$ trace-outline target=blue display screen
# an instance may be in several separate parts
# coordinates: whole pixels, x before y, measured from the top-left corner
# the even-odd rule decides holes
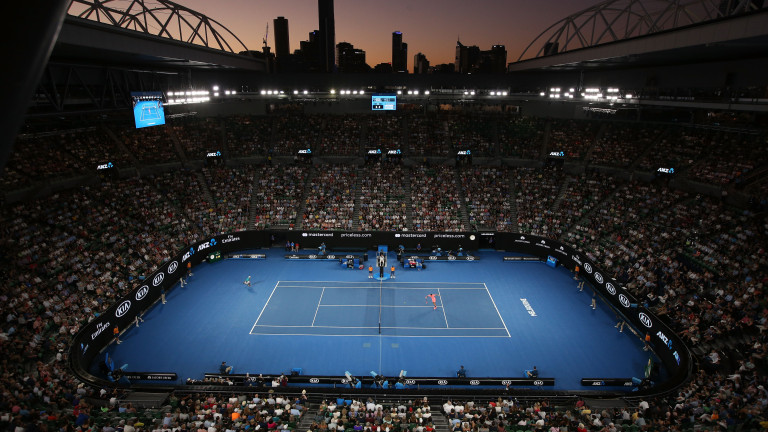
[[[397,102],[397,96],[394,94],[373,94],[371,100],[371,109],[374,111],[392,111],[396,110]]]
[[[165,116],[161,92],[131,92],[135,124],[136,128],[140,128],[165,124]]]

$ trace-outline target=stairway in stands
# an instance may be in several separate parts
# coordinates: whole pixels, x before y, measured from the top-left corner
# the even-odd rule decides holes
[[[511,222],[511,224],[509,228],[511,232],[519,232],[518,218],[518,214],[516,198],[516,173],[514,170],[510,170],[509,177],[509,195],[508,197],[510,205],[510,213],[509,217]]]
[[[556,212],[558,211],[563,200],[567,194],[569,190],[569,185],[575,180],[571,176],[567,176],[563,182],[560,188],[558,195],[552,205],[551,211]]]
[[[405,181],[404,184],[405,197],[404,198],[406,206],[406,215],[405,213],[406,219],[405,226],[412,230],[413,228],[413,203],[411,195],[411,181]]]
[[[354,205],[352,227],[352,231],[360,231],[361,196],[362,198],[362,176],[365,172],[365,170],[359,170],[356,174],[356,182],[354,190]]]
[[[257,214],[257,205],[258,201],[257,196],[257,192],[259,189],[259,183],[262,169],[255,169],[252,189],[250,207],[249,222],[248,229],[255,229],[256,218]]]
[[[456,168],[455,174],[456,189],[458,193],[460,203],[459,207],[460,215],[460,220],[462,227],[458,230],[462,231],[471,230],[469,216],[469,212],[467,206],[466,195],[464,190],[462,178],[462,174],[464,170],[460,168]]]
[[[430,410],[432,421],[434,428],[435,432],[450,432],[451,430],[450,424],[447,417],[442,411],[442,405],[436,404],[430,404]]]
[[[303,216],[306,209],[306,203],[309,195],[312,191],[311,186],[314,180],[318,173],[318,171],[313,165],[309,170],[303,189],[301,196],[298,203],[295,224],[296,229],[303,229]]]

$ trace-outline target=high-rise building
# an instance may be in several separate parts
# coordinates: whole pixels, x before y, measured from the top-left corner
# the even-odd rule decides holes
[[[320,65],[321,70],[325,72],[334,72],[336,68],[335,51],[335,29],[334,6],[333,0],[318,0],[319,30],[319,43]]]
[[[396,30],[392,35],[392,67],[394,72],[403,72],[407,73],[407,44],[402,42],[402,32]]]
[[[275,50],[275,54],[278,61],[282,58],[287,57],[290,53],[289,41],[288,20],[281,16],[273,20]]]
[[[430,64],[426,57],[423,53],[419,52],[414,57],[414,67],[413,74],[424,74],[428,73]]]
[[[366,62],[366,55],[365,51],[356,48],[351,44],[347,42],[340,42],[337,46],[337,53],[338,71],[344,73],[367,72],[369,68]]]
[[[504,45],[493,45],[491,50],[483,51],[480,52],[480,59],[479,64],[474,66],[472,72],[476,71],[486,73],[506,73],[506,65],[507,53]]]
[[[299,57],[307,71],[317,72],[321,70],[319,59],[320,59],[319,52],[319,30],[315,30],[309,33],[308,40],[300,42],[300,48],[298,51]]]
[[[457,41],[455,59],[455,71],[459,73],[470,73],[479,65],[480,59],[480,51],[478,46],[465,46],[459,41]]]

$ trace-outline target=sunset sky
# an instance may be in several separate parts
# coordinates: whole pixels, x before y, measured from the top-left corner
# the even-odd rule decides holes
[[[391,61],[391,35],[393,31],[403,31],[403,41],[408,43],[408,68],[412,70],[413,56],[419,52],[424,53],[432,65],[453,62],[457,37],[466,45],[476,45],[485,51],[495,44],[506,45],[508,62],[516,61],[527,45],[546,28],[562,18],[596,4],[600,0],[429,0],[335,0],[336,43],[344,41],[366,51],[366,60],[370,66]],[[274,48],[273,19],[283,15],[289,22],[290,52],[299,48],[299,42],[308,39],[308,33],[318,28],[317,0],[176,0],[181,4],[217,20],[239,37],[249,49],[260,50],[267,23],[269,27],[268,45]]]

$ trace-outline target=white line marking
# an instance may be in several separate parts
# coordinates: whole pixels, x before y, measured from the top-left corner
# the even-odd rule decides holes
[[[425,285],[426,284],[454,284],[477,285],[484,285],[484,283],[460,282],[437,282],[439,281],[431,282],[394,282],[388,283],[388,285],[397,284]],[[359,281],[278,281],[278,283],[318,283],[322,284],[351,283],[355,283],[359,284]],[[370,283],[375,285],[375,282],[370,282]]]
[[[319,308],[321,304],[324,293],[325,287],[323,287],[323,290],[319,299],[318,302],[315,314],[314,315],[312,323],[312,327],[314,327],[314,325]]]
[[[377,329],[377,326],[323,326],[289,325],[258,325],[255,327],[294,328],[339,328],[362,329]],[[456,327],[452,328],[436,327],[408,327],[386,326],[382,326],[382,329],[386,328],[389,329],[418,329],[441,330],[506,330],[506,327],[494,328],[468,328]]]
[[[316,289],[326,288],[331,289],[367,289],[378,288],[374,286],[334,286],[330,284],[322,287],[320,286],[286,285],[281,285],[280,288],[293,288]],[[382,289],[397,290],[434,290],[439,288],[434,286],[428,287],[396,287],[386,286]],[[480,288],[458,287],[443,287],[444,290],[485,290],[486,288],[478,287]]]
[[[509,338],[511,336],[505,323],[499,312],[499,311],[491,294],[488,290],[486,285],[486,291],[490,298],[499,317],[502,322]],[[485,286],[485,283],[482,284]]]
[[[405,338],[508,338],[508,336],[474,336],[452,335],[430,335],[416,336],[408,335],[362,334],[358,335],[346,334],[313,334],[301,333],[267,334],[256,333],[255,335],[262,336],[308,336],[331,337],[374,337],[378,336],[382,337]]]
[[[447,316],[445,312],[444,303],[443,305],[442,295],[440,294],[440,290],[438,287],[438,295],[440,296],[441,304],[440,306],[442,310],[444,316],[446,327],[446,328],[450,328],[449,327],[447,320]]]
[[[388,308],[425,308],[432,307],[427,305],[423,306],[417,305],[404,305],[406,306],[398,305],[380,305],[384,308],[390,307]],[[319,306],[323,307],[379,307],[379,305],[339,305],[328,304]]]
[[[273,289],[267,301],[258,316],[256,321],[255,321],[254,325],[251,330],[252,333],[253,329],[257,326],[259,320],[267,306],[273,295],[279,283],[279,280]]]

